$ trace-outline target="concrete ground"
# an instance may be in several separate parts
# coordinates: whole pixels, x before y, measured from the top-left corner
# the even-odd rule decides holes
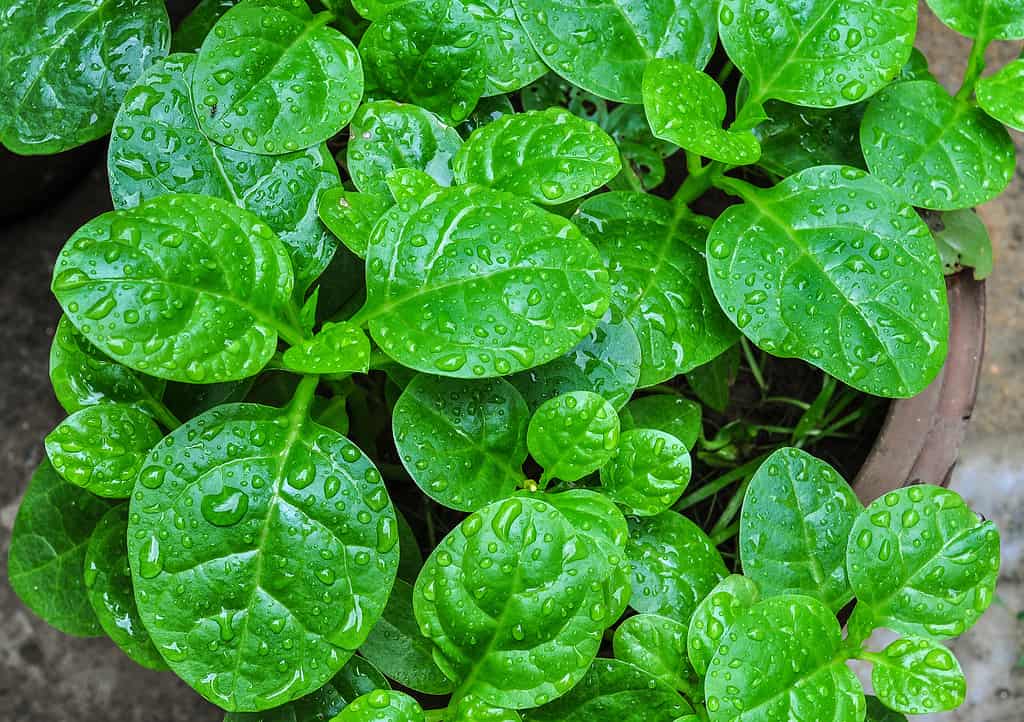
[[[55,199],[40,215],[0,228],[0,420],[5,428],[0,434],[0,722],[202,722],[218,720],[223,716],[170,674],[158,674],[136,667],[107,641],[71,639],[49,628],[24,609],[6,582],[6,561],[10,533],[21,494],[42,453],[41,438],[64,416],[48,387],[47,364],[49,345],[59,311],[48,290],[52,262],[65,239],[82,223],[110,207],[101,165],[69,195]],[[1024,372],[1024,184],[1016,181],[1005,196],[981,210],[996,246],[996,269],[989,283],[989,334],[986,365],[973,425],[954,484],[981,513],[998,522],[1004,536],[1003,569],[996,603],[983,620],[954,646],[970,681],[969,701],[960,712],[932,717],[935,722],[1016,722],[1022,719],[1021,705],[1024,700],[1024,623],[1017,617],[1024,609],[1024,484]],[[918,39],[936,74],[952,88],[958,80],[968,51],[967,42],[942,26],[925,10]],[[1016,56],[1020,47],[1002,43],[991,59],[1006,62]],[[1024,139],[1017,135],[1018,149],[1024,160]]]

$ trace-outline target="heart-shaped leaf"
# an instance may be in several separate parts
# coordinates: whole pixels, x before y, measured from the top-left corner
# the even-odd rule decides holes
[[[760,600],[760,592],[756,584],[745,577],[738,575],[730,575],[717,584],[705,598],[699,603],[691,618],[686,640],[688,657],[693,667],[701,678],[705,675],[720,642],[736,620]]]
[[[615,454],[600,470],[601,487],[608,496],[625,508],[626,513],[638,516],[653,516],[666,510],[678,499],[689,483],[692,471],[691,459],[686,446],[673,435],[660,430],[639,428],[622,433]]]
[[[700,435],[702,412],[700,405],[686,398],[672,394],[654,394],[634,399],[629,402],[620,414],[622,430],[627,431],[631,429],[657,429],[675,437],[688,449],[692,449]]]
[[[1024,130],[1024,59],[1018,59],[1006,65],[993,75],[979,79],[976,88],[976,95],[979,106],[991,117],[1017,130]]]
[[[893,710],[910,714],[927,714],[952,710],[960,706],[964,701],[966,694],[966,682],[958,661],[951,651],[937,642],[927,639],[912,637],[896,640],[880,653],[863,655],[873,663],[872,683],[879,700]]]
[[[417,701],[404,693],[390,690],[377,690],[359,697],[350,703],[332,722],[424,722],[425,718],[423,710]]]
[[[1024,38],[1024,5],[1018,0],[927,0],[929,6],[944,23],[961,34],[974,38],[986,44],[992,40],[1008,40]]]
[[[603,466],[613,455],[619,440],[620,422],[614,408],[601,395],[588,391],[575,391],[561,395],[542,404],[534,413],[529,422],[527,441],[530,454],[544,470],[544,482],[553,478],[571,482],[575,481]]]
[[[652,675],[675,689],[688,689],[692,683],[693,673],[688,660],[686,647],[687,627],[672,619],[652,614],[640,614],[628,618],[616,629],[613,640],[614,655],[617,659],[631,664]]]
[[[353,372],[365,372],[369,369],[370,351],[370,343],[364,332],[360,328],[349,323],[329,323],[325,324],[315,336],[287,349],[283,355],[284,366],[291,371],[301,374],[337,374]]]
[[[391,205],[386,196],[348,191],[342,188],[333,188],[325,191],[319,196],[318,209],[319,216],[328,229],[353,253],[360,257],[365,257],[370,236],[374,226]]]

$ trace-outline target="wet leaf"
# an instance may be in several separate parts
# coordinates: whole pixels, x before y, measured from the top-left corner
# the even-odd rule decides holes
[[[929,6],[944,23],[961,34],[987,42],[997,39],[1008,40],[1024,38],[1024,8],[1019,0],[927,0]]]
[[[866,106],[864,102],[833,109],[806,108],[778,101],[769,101],[763,106],[767,118],[752,130],[760,142],[762,153],[757,165],[780,177],[786,177],[815,166],[824,165],[842,165],[865,169],[866,165],[860,147],[860,125]]]
[[[952,652],[937,642],[927,639],[910,637],[897,640],[880,653],[869,655],[873,663],[872,684],[880,701],[895,711],[911,714],[925,714],[952,710],[963,704],[966,694],[966,682],[958,661]]]
[[[193,53],[199,50],[205,38],[216,23],[228,10],[238,4],[239,0],[200,0],[191,11],[178,25],[173,32],[171,46],[171,51],[175,53]]]
[[[561,395],[542,404],[534,413],[529,422],[527,441],[530,453],[544,470],[544,481],[554,478],[570,482],[575,481],[603,466],[614,455],[619,439],[620,422],[614,408],[602,397],[590,391],[575,391]]]
[[[688,450],[693,448],[701,432],[701,421],[702,413],[700,405],[688,399],[670,394],[655,394],[634,399],[627,404],[622,415],[622,430],[627,431],[631,429],[657,429],[673,436],[681,442]]]
[[[337,374],[355,372],[365,373],[369,369],[370,351],[370,343],[364,332],[360,328],[349,323],[329,323],[324,325],[315,336],[287,349],[283,356],[284,365],[288,370],[302,374]]]
[[[318,214],[325,225],[350,251],[360,257],[365,257],[368,243],[374,226],[391,205],[386,196],[348,191],[342,188],[331,188],[320,194],[318,205]]]
[[[628,514],[639,516],[654,516],[666,510],[678,499],[689,483],[692,471],[691,459],[686,446],[678,439],[669,433],[655,429],[635,428],[622,433],[615,454],[600,470],[601,488],[612,499],[623,506]]]
[[[360,697],[351,702],[339,715],[334,718],[333,722],[424,722],[424,713],[417,701],[404,693],[390,690],[376,690]]]
[[[652,614],[640,614],[628,618],[616,629],[613,640],[614,653],[617,659],[633,665],[657,678],[674,689],[689,688],[693,675],[687,656],[686,646],[687,628],[675,620]]]
[[[686,379],[691,389],[701,402],[720,413],[724,413],[729,403],[732,386],[737,376],[740,360],[740,351],[739,344],[734,344],[714,359],[686,373]]]
[[[865,722],[908,722],[906,716],[890,709],[881,703],[877,697],[869,695],[866,697],[867,703],[867,710]]]
[[[979,79],[976,88],[977,103],[987,114],[1000,122],[1017,130],[1024,130],[1024,60],[1018,59],[1006,65],[993,75]]]
[[[722,579],[698,605],[691,618],[686,639],[688,659],[699,676],[704,677],[720,643],[735,621],[760,600],[760,592],[756,584],[745,577],[733,574]]]
[[[991,274],[993,267],[993,248],[987,229],[984,223],[973,210],[966,209],[952,212],[926,212],[924,217],[933,235],[943,266],[944,273],[951,276],[965,268],[972,268],[974,279],[981,280]]]

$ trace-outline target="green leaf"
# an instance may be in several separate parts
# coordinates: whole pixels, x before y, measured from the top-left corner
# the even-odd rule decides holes
[[[673,0],[667,3],[656,3],[651,0],[596,0],[586,5],[553,5],[546,0],[513,0],[517,14],[532,42],[547,65],[570,82],[603,98],[624,103],[640,103],[642,79],[646,65],[654,57],[670,58],[702,69],[707,64],[715,45],[716,26],[714,4],[697,0]]]
[[[529,411],[519,392],[504,379],[466,380],[418,375],[408,385],[395,405],[393,427],[396,446],[403,465],[423,492],[440,503],[462,511],[472,511],[510,495],[525,477],[522,470],[527,454],[526,435]]]
[[[770,598],[757,604],[735,622],[713,657],[706,678],[706,700],[711,722],[768,722],[801,718],[806,710],[813,710],[813,719],[851,721],[864,719],[865,701],[860,682],[846,663],[839,624],[831,611],[820,602],[810,597],[791,595]]]
[[[69,635],[83,637],[98,636],[104,633],[89,601],[84,574],[84,561],[90,537],[97,524],[109,508],[108,504],[92,494],[61,479],[48,461],[44,459],[33,475],[18,509],[12,532],[8,560],[8,579],[12,588],[25,605],[48,624]]]
[[[675,208],[667,201],[645,193],[610,192],[587,199],[573,218],[582,231],[598,247],[611,273],[613,320],[623,318],[633,326],[640,341],[643,357],[640,386],[655,385],[709,361],[733,344],[737,334],[715,300],[707,275],[707,265],[702,252],[706,230],[683,207]]]
[[[135,208],[106,213],[82,226],[65,245],[56,262],[52,290],[70,320],[87,339],[110,357],[136,370],[170,380],[203,383],[240,379],[256,374],[275,353],[278,333],[300,337],[288,322],[292,289],[290,262],[279,239],[257,217],[221,199],[177,193],[148,201]]]
[[[318,213],[321,220],[334,235],[353,253],[360,257],[365,257],[370,236],[374,226],[391,205],[386,196],[348,191],[342,188],[330,188],[319,195]]]
[[[771,454],[761,465],[750,481],[743,503],[739,540],[739,550],[745,575],[759,585],[765,597],[787,594],[802,594],[816,598],[837,612],[851,600],[853,595],[846,571],[846,544],[852,527],[863,507],[845,480],[828,464],[797,448],[782,448]]]
[[[937,642],[927,639],[912,637],[896,640],[879,654],[868,654],[863,656],[873,662],[872,683],[880,702],[896,711],[911,714],[925,714],[954,710],[963,703],[966,695],[966,682],[959,664],[952,652]]]
[[[978,104],[987,114],[1000,122],[1017,130],[1024,130],[1024,59],[1018,59],[1006,65],[993,75],[979,79],[976,88],[976,96]]]
[[[244,0],[224,14],[206,38],[200,50],[192,85],[192,100],[203,132],[218,143],[239,150],[268,155],[289,153],[321,143],[340,131],[352,119],[363,93],[363,76],[360,58],[351,41],[335,29],[325,26],[332,16],[328,13],[312,14],[303,0]]]
[[[521,718],[516,711],[492,706],[470,695],[462,697],[448,707],[446,722],[521,722]]]
[[[541,111],[532,111],[504,116],[474,132],[462,147],[455,159],[455,176],[459,183],[475,183],[514,193],[544,205],[565,203],[588,194],[610,181],[620,170],[619,154],[613,140],[595,124],[579,118],[561,107]]]
[[[481,98],[473,111],[458,127],[458,131],[463,138],[467,138],[472,132],[501,118],[506,115],[513,115],[516,111],[507,95],[497,95]]]
[[[701,402],[720,413],[724,413],[729,403],[731,388],[737,376],[740,360],[740,351],[739,344],[734,344],[712,360],[686,373],[686,379],[691,389]]]
[[[239,0],[201,0],[175,28],[172,36],[171,49],[172,53],[193,53],[198,51],[207,35],[219,19],[230,9],[238,4]]]
[[[692,682],[693,672],[687,658],[687,627],[673,619],[651,614],[640,614],[628,618],[616,629],[613,640],[614,655],[617,659],[633,665],[657,678],[674,689],[689,689]]]
[[[927,0],[928,4],[942,22],[958,32],[987,44],[991,40],[1010,40],[1024,38],[1024,8],[1020,0]]]
[[[614,454],[619,440],[620,422],[614,407],[598,394],[588,391],[575,391],[561,395],[542,404],[534,413],[529,422],[527,441],[530,454],[544,470],[543,480],[558,479],[570,482],[575,481],[603,466]]]
[[[964,209],[950,212],[925,212],[923,216],[931,231],[946,275],[951,275],[959,272],[964,268],[972,268],[975,280],[982,280],[992,273],[993,265],[993,247],[987,229],[984,223],[973,210]]]
[[[603,601],[609,565],[590,537],[579,533],[553,506],[537,498],[516,497],[489,505],[466,519],[440,543],[428,560],[416,584],[414,602],[416,617],[423,631],[439,647],[434,658],[450,678],[460,680],[459,694],[471,694],[492,705],[516,709],[543,704],[567,692],[583,675],[598,651],[604,629],[614,621]]]
[[[632,570],[632,596],[629,605],[638,612],[660,614],[687,625],[698,604],[728,573],[720,555],[706,534],[694,523],[682,515],[670,510],[656,516],[629,520],[630,536],[626,551]]]
[[[6,0],[0,19],[0,130],[0,143],[18,154],[55,154],[106,135],[124,95],[152,61],[166,54],[170,43],[170,26],[164,3],[158,0]]]
[[[598,720],[616,720],[620,722],[672,722],[693,709],[672,687],[640,668],[622,661],[610,659],[600,659],[595,661],[581,681],[567,694],[543,706],[523,712],[523,722],[594,722]]]
[[[860,515],[851,531],[846,557],[850,581],[859,603],[869,609],[876,624],[908,634],[936,638],[948,638],[960,635],[974,624],[992,601],[1000,562],[999,532],[993,523],[979,519],[955,492],[931,486],[912,486],[894,491],[875,501]]]
[[[326,323],[315,336],[287,349],[283,355],[284,366],[289,370],[301,374],[338,374],[352,372],[365,372],[369,369],[370,353],[370,343],[364,332],[357,326],[344,322],[339,323]]]
[[[384,608],[398,565],[398,539],[394,513],[379,473],[362,453],[344,437],[307,419],[312,389],[303,381],[295,401],[283,410],[252,404],[223,405],[185,424],[165,439],[154,451],[139,476],[129,528],[129,555],[140,613],[159,650],[176,673],[209,700],[230,711],[259,711],[308,694],[328,681],[363,642]]]
[[[710,592],[698,605],[691,618],[686,639],[688,659],[699,676],[704,677],[719,645],[725,635],[739,617],[760,600],[760,592],[756,584],[745,577],[733,574],[726,577],[713,588]]]
[[[424,722],[425,718],[423,710],[415,699],[401,692],[386,690],[376,690],[360,697],[351,702],[340,714],[333,718],[332,722]]]
[[[424,372],[465,378],[505,375],[540,365],[567,352],[591,331],[606,312],[608,303],[608,274],[596,250],[569,222],[509,194],[473,185],[442,190],[419,209],[392,208],[375,227],[367,255],[367,307],[360,313],[382,350],[401,364]]]
[[[722,307],[751,341],[775,356],[801,358],[861,391],[885,397],[910,397],[923,390],[943,366],[947,347],[948,313],[940,264],[929,231],[914,210],[883,184],[859,170],[838,166],[824,166],[803,171],[770,189],[743,189],[746,203],[728,209],[715,223],[708,239],[710,280]]]
[[[688,449],[692,449],[700,436],[702,412],[700,405],[688,399],[672,394],[655,394],[634,399],[625,406],[622,422],[622,430],[627,431],[631,429],[657,429],[671,435],[677,439]]]
[[[514,375],[508,379],[522,394],[531,410],[559,395],[573,391],[592,391],[602,396],[616,408],[620,408],[629,400],[639,381],[641,362],[641,352],[638,339],[632,327],[624,321],[613,322],[602,320],[579,344],[561,356],[545,364]]]
[[[150,416],[135,408],[112,404],[87,407],[68,417],[46,436],[45,443],[46,452],[54,468],[62,478],[99,496],[124,499],[129,497],[134,487],[136,476],[147,454],[164,436]]]
[[[191,54],[175,54],[152,66],[129,92],[115,120],[108,153],[108,170],[112,198],[116,208],[131,208],[169,192],[197,194],[222,198],[261,217],[284,243],[296,272],[296,293],[301,295],[328,265],[337,245],[317,217],[317,197],[323,190],[341,186],[337,168],[325,144],[278,156],[262,156],[222,146],[204,136],[191,103],[190,88],[197,57]],[[173,148],[173,162],[168,162],[164,148]]]
[[[867,706],[867,710],[865,722],[908,722],[907,718],[902,714],[891,710],[880,702],[876,696],[866,695]]]
[[[714,79],[699,70],[681,62],[658,58],[649,63],[643,77],[643,95],[644,107],[654,135],[702,156],[731,165],[747,165],[757,161],[761,153],[758,141],[749,131],[731,131],[721,128],[727,112],[726,94]]]
[[[49,364],[51,385],[60,404],[69,414],[99,404],[121,404],[149,412],[164,393],[165,382],[136,372],[112,360],[90,343],[74,326],[66,316],[62,316],[56,328],[50,353]]]
[[[424,694],[441,695],[453,692],[453,684],[438,667],[432,656],[434,648],[433,642],[424,636],[417,625],[413,609],[413,588],[411,584],[397,579],[380,618],[359,650],[361,654],[378,667],[383,673],[403,686]]]
[[[398,578],[413,584],[423,564],[423,559],[417,538],[405,516],[396,507],[397,528],[400,550],[400,560],[397,574]]]
[[[762,153],[757,165],[782,178],[819,165],[843,165],[864,169],[866,166],[860,146],[860,126],[867,104],[859,103],[835,109],[806,108],[778,101],[769,101],[763,106],[767,118],[752,130],[760,142]]]
[[[390,172],[386,179],[386,184],[390,194],[397,204],[411,204],[417,206],[423,205],[429,195],[441,190],[444,186],[440,185],[436,180],[425,172],[414,168],[401,168]]]
[[[100,519],[89,540],[84,559],[84,578],[88,598],[104,631],[133,661],[149,669],[164,670],[168,667],[155,647],[139,616],[132,585],[126,543],[129,512],[128,503],[124,502],[112,508]]]
[[[677,145],[671,142],[655,137],[652,131],[643,105],[635,104],[622,104],[610,111],[601,125],[622,149],[625,145],[631,144],[645,147],[662,158],[666,158],[676,153],[680,149]]]
[[[638,516],[654,516],[666,510],[678,499],[689,483],[692,471],[691,459],[686,446],[672,434],[655,429],[635,428],[622,433],[615,454],[600,470],[601,487],[608,496],[625,508],[626,513]]]
[[[456,130],[443,122],[437,115],[420,107],[385,100],[370,102],[361,106],[352,121],[346,154],[348,170],[355,185],[360,191],[386,197],[390,194],[386,181],[388,174],[397,169],[412,168],[424,171],[442,186],[451,186],[453,177],[452,162],[463,142]]]
[[[997,197],[1012,180],[1015,168],[1015,149],[1011,138],[1001,124],[965,101],[954,99],[936,81],[924,80],[892,85],[877,95],[868,106],[862,122],[860,134],[862,149],[869,169],[873,175],[902,194],[912,205],[938,210],[955,210],[982,204]]]
[[[754,109],[769,98],[803,106],[828,108],[852,104],[874,94],[895,77],[910,55],[917,24],[917,2],[913,0],[881,0],[867,4],[850,0],[810,0],[806,2],[759,0],[723,0],[719,12],[719,30],[724,48],[750,85],[748,106]]]

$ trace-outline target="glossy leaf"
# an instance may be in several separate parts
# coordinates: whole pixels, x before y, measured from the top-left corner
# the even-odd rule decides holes
[[[450,718],[445,722],[521,722],[521,718],[517,711],[491,706],[473,696],[463,696],[448,707],[447,714]]]
[[[946,355],[948,316],[941,268],[930,233],[915,211],[888,188],[861,171],[848,167],[824,166],[803,171],[771,189],[744,191],[747,203],[727,209],[716,222],[708,239],[710,279],[722,307],[751,341],[776,356],[801,358],[861,391],[887,397],[911,397],[926,387],[940,370]]]
[[[952,275],[966,268],[972,268],[975,280],[982,280],[991,274],[993,267],[993,247],[985,224],[973,210],[965,209],[951,212],[930,212],[923,214],[935,240],[945,275]]]
[[[731,131],[721,128],[727,112],[726,94],[712,77],[685,63],[663,59],[655,59],[649,63],[643,77],[643,97],[644,107],[654,135],[702,156],[731,165],[747,165],[757,161],[761,153],[757,138],[748,131]]]
[[[593,197],[583,203],[574,219],[582,231],[598,247],[611,273],[613,320],[623,318],[633,326],[640,341],[643,358],[639,385],[651,387],[713,359],[735,341],[736,331],[718,306],[708,281],[706,261],[698,248],[703,248],[705,231],[684,208],[675,209],[668,201],[644,193],[612,192]]]
[[[814,718],[822,720],[862,720],[865,713],[865,701],[860,682],[845,662],[839,625],[832,612],[821,603],[810,597],[791,595],[770,598],[757,604],[735,622],[713,657],[706,678],[706,701],[711,722],[768,722],[800,718],[805,710],[813,710]]]
[[[545,364],[514,375],[508,379],[521,393],[532,411],[555,396],[574,391],[591,391],[599,394],[616,408],[620,408],[629,400],[639,381],[641,362],[641,350],[634,329],[626,321],[613,322],[602,320],[579,344],[561,356]]]
[[[756,584],[745,577],[733,574],[726,577],[713,588],[710,592],[698,605],[690,621],[686,641],[688,659],[696,671],[703,679],[722,639],[738,618],[745,614],[747,610],[760,600],[760,592]]]
[[[677,438],[669,433],[655,429],[635,428],[622,433],[615,454],[600,470],[601,487],[608,496],[625,508],[626,513],[638,516],[653,516],[666,510],[678,499],[689,483],[692,471],[691,459],[686,446]]]
[[[361,191],[383,197],[391,195],[386,182],[388,174],[397,169],[412,168],[424,171],[442,186],[450,186],[453,178],[452,161],[463,142],[456,130],[445,123],[433,113],[417,106],[387,101],[376,101],[363,104],[352,120],[346,158],[348,170],[356,187]]]
[[[551,3],[546,0],[513,0],[520,21],[546,64],[566,80],[603,98],[624,103],[640,103],[642,78],[647,62],[656,57],[670,58],[700,68],[707,64],[715,45],[716,26],[714,4],[695,0],[673,0],[667,3],[655,3],[648,0],[630,0],[623,2],[596,0],[584,6],[570,3]]]
[[[1017,130],[1024,130],[1024,60],[1018,59],[1006,65],[993,75],[979,79],[976,88],[976,96],[978,104],[988,115],[1000,122]]]
[[[860,134],[862,149],[869,169],[873,175],[902,194],[912,205],[938,210],[955,210],[982,204],[998,196],[1012,179],[1015,166],[1015,149],[1011,138],[1001,124],[965,101],[953,99],[937,82],[926,80],[896,84],[882,91],[869,105],[863,119]]]
[[[560,204],[579,198],[599,188],[613,178],[620,170],[619,154],[613,140],[596,125],[580,118],[561,107],[506,115],[474,132],[462,147],[455,159],[455,177],[461,183],[475,183],[514,193],[540,204]]]
[[[674,689],[689,687],[693,673],[688,660],[686,647],[687,627],[673,619],[651,614],[640,614],[628,618],[616,629],[613,640],[615,658],[633,665],[657,678]]]
[[[403,693],[389,690],[376,690],[360,697],[351,702],[339,715],[334,718],[332,722],[425,722],[424,712],[416,700]]]
[[[279,239],[256,217],[221,199],[185,194],[162,196],[134,208],[106,213],[82,226],[66,244],[56,262],[52,289],[71,322],[101,351],[136,370],[166,379],[196,383],[242,379],[259,371],[276,350],[278,332],[296,335],[287,322],[292,287],[290,263]]]
[[[544,470],[544,480],[555,478],[570,482],[575,481],[603,466],[614,454],[619,440],[620,422],[614,407],[598,394],[587,391],[575,391],[561,395],[542,404],[534,413],[529,422],[527,441],[530,454]]]
[[[257,711],[282,704],[317,689],[332,677],[365,639],[384,606],[399,563],[395,517],[379,472],[345,437],[309,421],[307,404],[299,396],[285,409],[246,404],[222,406],[191,421],[171,434],[153,452],[139,476],[129,528],[129,555],[140,613],[158,648],[174,671],[204,696],[230,711]]]
[[[317,217],[317,195],[340,184],[337,167],[324,144],[277,156],[262,156],[222,146],[204,135],[192,106],[190,86],[196,64],[195,54],[175,54],[152,66],[129,92],[115,120],[108,153],[108,170],[112,198],[116,208],[131,208],[169,192],[189,193],[222,198],[261,217],[283,242],[295,269],[297,291],[302,292],[325,270],[338,245]],[[173,148],[173,162],[169,162],[163,148]]]
[[[735,344],[710,361],[687,372],[686,379],[689,386],[702,403],[719,412],[724,413],[729,403],[732,385],[735,381],[738,371],[740,360],[740,351],[739,344]]]
[[[172,53],[193,53],[198,51],[207,35],[219,19],[230,9],[238,4],[239,0],[200,0],[191,11],[175,28],[172,36],[171,49]]]
[[[62,478],[99,496],[126,499],[132,492],[137,474],[148,452],[163,438],[163,434],[151,417],[135,408],[112,404],[106,404],[85,408],[73,414],[60,423],[44,440],[47,454],[54,468]]]
[[[365,257],[370,236],[374,226],[391,205],[385,196],[349,191],[339,188],[331,188],[320,194],[318,205],[318,214],[325,225],[350,251],[360,257]]]
[[[622,430],[627,431],[631,429],[657,429],[671,435],[680,441],[687,450],[692,449],[701,433],[701,423],[702,413],[700,405],[686,398],[670,394],[654,394],[634,399],[627,404],[622,415]]]
[[[139,616],[132,586],[126,542],[129,511],[127,501],[112,508],[100,519],[89,540],[84,559],[84,577],[88,598],[105,633],[135,662],[150,669],[163,670],[168,668],[155,647]]]
[[[397,578],[413,584],[423,564],[423,557],[415,534],[406,518],[396,506],[395,510],[397,521],[397,531],[399,539],[400,553],[400,558]]]
[[[159,0],[7,0],[0,18],[0,56],[4,61],[0,70],[0,143],[18,154],[56,154],[106,135],[125,93],[156,58],[166,55],[170,42],[170,28],[165,5]]]
[[[12,588],[25,605],[48,624],[69,635],[85,637],[102,635],[103,631],[89,600],[84,574],[84,563],[88,542],[97,524],[109,508],[108,504],[92,494],[61,479],[48,461],[44,459],[33,475],[18,509],[11,536],[7,570],[7,576]]]
[[[782,448],[771,454],[761,465],[750,481],[743,503],[739,540],[739,549],[745,575],[758,585],[766,597],[784,594],[802,594],[815,597],[837,612],[853,597],[846,571],[846,543],[854,523],[863,508],[850,486],[830,465],[797,448]]]
[[[760,142],[762,153],[757,165],[782,178],[819,165],[843,165],[864,169],[866,166],[860,146],[860,126],[867,104],[861,103],[830,109],[807,108],[778,101],[769,101],[763,106],[767,118],[752,130]]]
[[[614,621],[604,604],[603,584],[610,568],[589,537],[579,534],[563,515],[541,499],[516,497],[489,505],[467,518],[441,542],[427,561],[415,587],[414,608],[421,629],[439,647],[434,658],[450,678],[460,680],[460,694],[471,694],[492,705],[514,709],[539,705],[566,693],[583,675],[600,646],[603,630]],[[514,664],[515,674],[507,673]]]
[[[381,349],[400,364],[430,373],[469,378],[510,374],[547,362],[574,347],[602,319],[608,305],[608,275],[596,250],[569,222],[508,194],[473,185],[440,191],[419,209],[392,208],[375,227],[367,255],[367,306],[361,313]]]
[[[698,604],[727,574],[724,562],[706,534],[686,517],[671,510],[652,517],[629,520],[630,536],[626,551],[632,570],[632,596],[629,605],[638,612],[660,614],[687,625]]]
[[[893,710],[910,714],[925,714],[952,710],[963,704],[966,694],[966,682],[958,661],[952,652],[937,642],[927,639],[911,637],[897,640],[879,654],[871,654],[869,658],[873,663],[872,684],[880,701]]]
[[[860,605],[866,606],[876,624],[904,633],[936,638],[955,637],[972,626],[991,603],[999,567],[999,532],[993,523],[980,520],[955,492],[931,486],[910,486],[890,493],[872,503],[858,518],[850,534],[847,557],[850,582]]]
[[[930,7],[945,24],[962,34],[986,42],[996,39],[1007,40],[1024,38],[1024,7],[1019,0],[927,0]]]
[[[244,0],[224,14],[202,44],[192,83],[192,100],[203,132],[221,145],[255,153],[271,155],[293,152],[322,143],[343,128],[354,115],[363,93],[363,74],[359,55],[349,39],[327,24],[332,16],[324,12],[314,16],[303,0]]]
[[[474,131],[497,120],[506,115],[514,114],[516,111],[507,95],[495,95],[489,97],[481,98],[474,110],[457,128],[461,136],[465,139]]]
[[[724,49],[750,84],[749,104],[755,106],[768,99],[776,99],[802,106],[828,108],[851,104],[873,95],[895,77],[910,55],[917,24],[917,2],[913,0],[883,0],[867,3],[844,0],[811,0],[807,2],[760,0],[723,0],[719,12],[719,29]]]
[[[529,411],[519,392],[504,379],[466,380],[418,375],[408,384],[395,406],[393,428],[397,451],[405,468],[424,493],[444,505],[464,511],[472,511],[510,495],[525,477],[521,468],[527,457],[526,435]]]
[[[402,168],[390,172],[386,179],[386,184],[390,194],[396,203],[400,205],[408,203],[416,205],[422,205],[430,195],[444,188],[437,181],[425,172],[414,168]]]
[[[906,716],[901,713],[893,711],[880,702],[878,698],[869,694],[866,698],[867,702],[867,710],[865,722],[908,722]]]
[[[287,349],[283,355],[284,366],[291,371],[302,374],[337,374],[353,372],[365,372],[369,369],[370,353],[370,343],[364,332],[360,328],[349,323],[332,323],[328,322],[318,331],[315,336]]]

